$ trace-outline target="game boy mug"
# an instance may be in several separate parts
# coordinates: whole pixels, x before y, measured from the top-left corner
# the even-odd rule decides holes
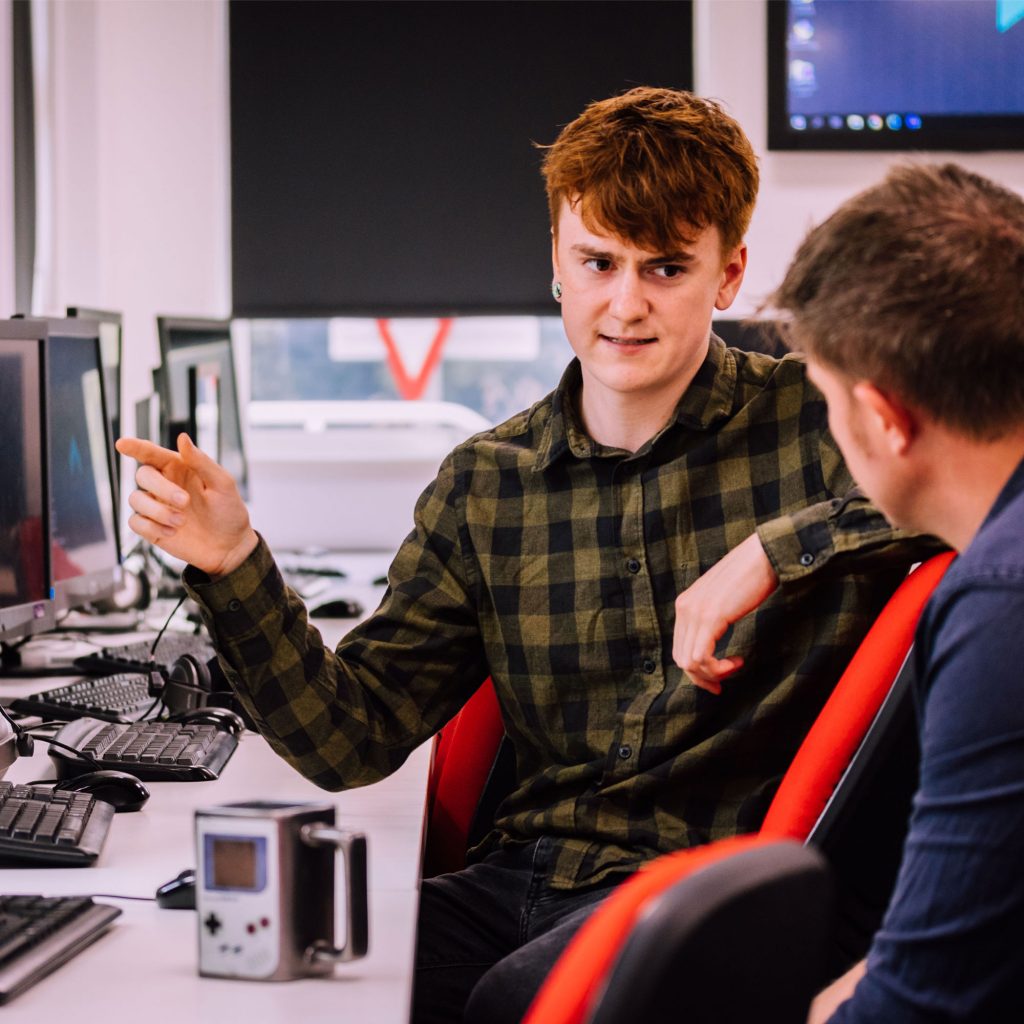
[[[329,974],[335,964],[364,956],[368,947],[368,921],[365,835],[336,829],[334,807],[326,803],[287,803],[256,801],[224,805],[196,811],[197,864],[196,903],[199,934],[199,973],[204,976],[273,981]],[[344,860],[343,912],[335,913],[335,876],[337,854]],[[344,920],[345,934],[337,946],[335,919]]]

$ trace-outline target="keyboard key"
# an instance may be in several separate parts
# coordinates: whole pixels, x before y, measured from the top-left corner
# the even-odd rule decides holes
[[[21,812],[14,825],[12,832],[13,837],[17,839],[28,838],[32,836],[36,825],[41,818],[45,809],[43,802],[32,800],[23,804]]]

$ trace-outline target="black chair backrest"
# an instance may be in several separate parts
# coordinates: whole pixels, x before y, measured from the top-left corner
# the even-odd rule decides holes
[[[789,350],[782,340],[773,321],[746,319],[716,319],[712,321],[712,331],[725,342],[728,346],[751,352],[760,352],[780,357],[786,354]]]
[[[827,942],[832,928],[832,889],[828,866],[819,852],[791,841],[780,841],[726,858],[692,874],[668,889],[635,925],[614,966],[588,1024],[803,1024],[813,997],[826,981]]]
[[[912,647],[891,689],[806,843],[824,854],[832,869],[836,893],[836,926],[829,966],[829,973],[836,977],[866,955],[872,937],[881,923],[895,885],[919,775],[920,748],[913,702],[913,651]]]
[[[470,825],[467,837],[467,848],[470,849],[482,841],[492,829],[500,803],[514,790],[517,779],[515,750],[509,737],[505,735],[501,740]]]

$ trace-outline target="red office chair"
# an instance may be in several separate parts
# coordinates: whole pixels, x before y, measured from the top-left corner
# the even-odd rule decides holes
[[[492,774],[504,732],[499,706],[492,683],[488,678],[453,719],[443,729],[436,740],[432,765],[428,783],[427,834],[423,876],[430,877],[464,867],[467,849],[472,845],[470,837],[488,781]]]
[[[589,919],[555,965],[524,1019],[524,1024],[616,1024],[637,1019],[629,999],[615,994],[608,974],[633,921],[643,918],[650,899],[679,878],[690,857],[716,859],[754,843],[793,839],[826,850],[851,833],[842,827],[857,798],[880,791],[868,785],[872,775],[867,766],[885,748],[899,750],[903,744],[893,741],[893,729],[906,728],[910,680],[905,668],[916,625],[924,605],[954,556],[949,552],[924,563],[901,584],[870,629],[801,746],[779,788],[758,835],[734,839],[658,858],[617,890]],[[691,1017],[692,990],[672,984],[679,1003],[678,1019],[725,1021],[725,1017]],[[750,990],[749,1019],[768,1020],[760,1011],[765,993]],[[777,937],[784,934],[795,906],[783,909],[770,925]],[[742,941],[739,930],[719,952],[733,962],[733,941]],[[610,999],[623,1009],[614,1018],[600,1008]],[[873,920],[856,935],[860,940],[876,926]],[[914,783],[912,778],[900,788],[908,799]],[[868,834],[871,845],[877,844],[878,831]],[[853,861],[866,851],[862,842]],[[876,874],[891,883],[885,870]],[[901,808],[904,827],[908,808]],[[777,1019],[802,1021],[800,1016]]]

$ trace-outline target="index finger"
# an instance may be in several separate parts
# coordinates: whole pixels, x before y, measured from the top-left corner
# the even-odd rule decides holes
[[[180,457],[177,453],[149,441],[137,438],[129,438],[123,437],[116,440],[115,447],[121,454],[134,459],[141,464],[150,465],[161,471]]]

